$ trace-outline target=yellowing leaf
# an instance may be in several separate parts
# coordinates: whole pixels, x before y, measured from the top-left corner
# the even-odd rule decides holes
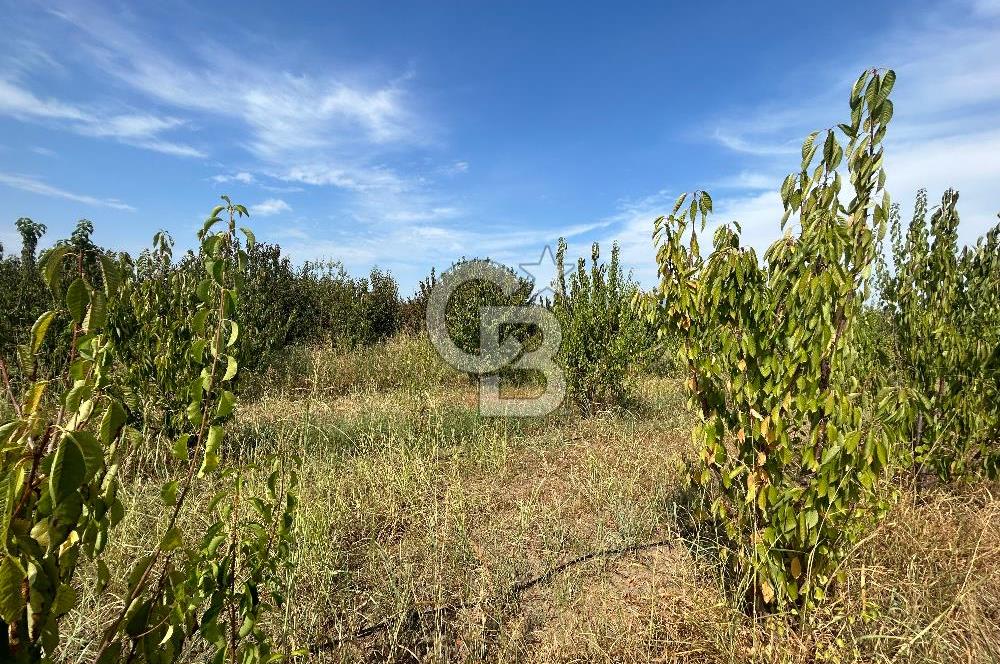
[[[791,562],[791,572],[792,576],[796,579],[800,578],[802,573],[802,564],[801,560],[798,556],[794,556]]]

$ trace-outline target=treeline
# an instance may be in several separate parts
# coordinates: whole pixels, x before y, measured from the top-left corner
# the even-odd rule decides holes
[[[365,277],[354,277],[337,261],[308,262],[296,267],[277,244],[257,243],[247,247],[242,273],[240,325],[242,332],[236,355],[244,368],[257,374],[271,365],[284,349],[298,345],[325,344],[337,349],[373,345],[402,332],[416,334],[425,331],[427,300],[440,279],[434,267],[410,297],[402,297],[391,273],[375,268]],[[476,279],[459,287],[448,303],[446,321],[449,335],[465,352],[479,352],[480,307],[539,304],[554,311],[564,328],[564,343],[558,359],[567,375],[570,400],[583,412],[623,405],[628,397],[626,386],[637,368],[650,363],[656,330],[635,311],[640,289],[619,263],[616,245],[607,264],[600,262],[600,249],[595,243],[591,263],[566,264],[564,241],[559,248],[559,284],[552,284],[560,293],[534,299],[534,283],[503,264],[496,267],[509,272],[518,286],[508,295],[495,284]],[[135,257],[93,244],[93,223],[81,219],[70,237],[42,250],[38,249],[47,227],[24,217],[15,222],[22,239],[22,253],[4,257],[0,246],[0,310],[8,313],[0,319],[0,352],[10,355],[24,342],[34,320],[52,305],[52,295],[38,266],[54,249],[71,246],[86,256],[84,269],[94,284],[101,285],[98,255],[115,261],[127,278],[127,288],[109,312],[109,325],[127,354],[129,348],[149,348],[151,360],[165,366],[184,359],[178,355],[187,336],[176,329],[173,336],[150,332],[149,320],[178,321],[189,307],[204,268],[202,255],[189,251],[175,257],[173,237],[163,231],[154,235],[152,246]],[[154,378],[170,374],[145,365],[137,352],[132,365],[166,395],[174,394],[176,385]],[[50,362],[65,356],[69,338],[50,340],[44,349]],[[502,334],[518,334],[528,344],[537,331],[505,325]],[[462,258],[452,265],[445,274],[474,259]],[[161,411],[170,412],[169,403],[161,403]]]
[[[245,357],[264,364],[276,350],[297,343],[328,343],[334,346],[370,345],[405,330],[417,331],[422,325],[424,295],[419,293],[409,298],[401,298],[397,282],[390,273],[374,268],[366,277],[352,277],[338,261],[308,262],[300,266],[293,265],[277,244],[257,243],[247,251],[246,278],[243,292],[245,329],[256,342]],[[50,249],[39,251],[39,242],[46,233],[46,226],[23,217],[15,223],[22,239],[21,255],[5,255],[0,244],[0,309],[7,313],[0,325],[0,350],[9,351],[17,342],[17,331],[25,329],[50,303],[51,299],[37,265],[44,260]],[[154,237],[153,246],[135,257],[109,249],[94,246],[91,240],[93,225],[89,220],[81,220],[70,238],[55,242],[54,247],[66,246],[85,247],[91,256],[97,253],[113,257],[138,279],[163,286],[193,280],[201,268],[198,255],[189,251],[177,257],[173,255],[174,240],[163,231]]]

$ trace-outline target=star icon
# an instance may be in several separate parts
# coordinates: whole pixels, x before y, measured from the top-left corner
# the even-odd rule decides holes
[[[546,245],[540,255],[538,261],[534,262],[519,263],[519,269],[533,279],[534,285],[532,299],[539,299],[543,297],[553,297],[559,290],[557,264],[551,246]],[[575,269],[575,264],[571,263],[565,266],[566,277],[569,277]]]

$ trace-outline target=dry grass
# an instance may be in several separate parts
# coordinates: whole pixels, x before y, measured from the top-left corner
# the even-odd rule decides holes
[[[612,413],[585,420],[565,414],[539,421],[484,418],[475,411],[475,390],[462,378],[422,366],[418,340],[403,340],[391,351],[414,354],[393,376],[340,383],[316,368],[325,355],[309,359],[313,377],[310,390],[275,390],[241,409],[232,462],[281,446],[303,453],[299,562],[284,627],[293,645],[314,648],[308,661],[533,662],[799,662],[828,661],[905,662],[975,662],[1000,660],[1000,501],[985,486],[904,499],[848,563],[848,580],[827,609],[802,621],[783,618],[751,619],[726,604],[713,558],[679,535],[683,460],[690,458],[690,420],[678,382],[664,377],[643,382],[640,411]],[[112,556],[124,565],[156,541],[155,492],[147,481],[131,487],[129,515]],[[66,624],[68,661],[77,661],[115,601],[88,597],[83,578],[83,605]],[[378,352],[339,361],[358,376]],[[593,554],[591,558],[560,568],[564,563]]]

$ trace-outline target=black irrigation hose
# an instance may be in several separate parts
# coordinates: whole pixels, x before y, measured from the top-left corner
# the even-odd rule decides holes
[[[655,542],[639,544],[587,553],[572,559],[548,570],[539,576],[513,585],[507,592],[500,596],[507,599],[514,598],[537,586],[547,584],[559,574],[572,567],[598,558],[608,558],[636,553],[645,550],[673,545],[675,540],[661,540]],[[321,643],[309,645],[309,653],[314,654],[331,650],[343,644],[362,640],[389,630],[395,621],[387,619],[363,628],[349,636],[328,639]],[[407,612],[404,624],[417,627],[425,616],[440,614],[452,614],[463,608],[469,608],[481,605],[483,601],[470,604],[452,604],[420,611],[413,609]]]

